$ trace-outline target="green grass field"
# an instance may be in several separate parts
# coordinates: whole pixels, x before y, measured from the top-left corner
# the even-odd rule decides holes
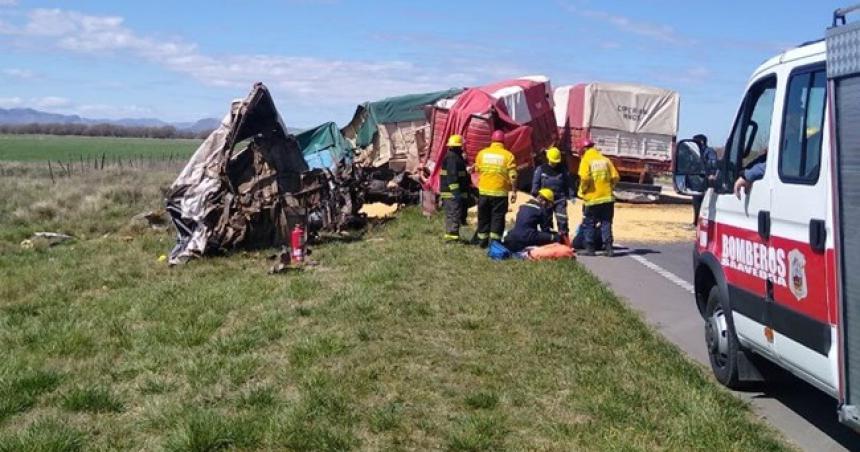
[[[454,450],[784,450],[782,439],[752,416],[751,411],[642,323],[638,317],[576,262],[490,262],[480,249],[441,245],[441,219],[425,220],[416,209],[407,209],[393,221],[373,228],[359,241],[331,241],[313,250],[319,266],[300,273],[267,276],[267,252],[243,252],[169,268],[155,259],[172,247],[172,233],[131,231],[126,224],[131,214],[160,205],[161,188],[173,179],[170,173],[142,174],[126,170],[101,172],[68,178],[55,185],[44,178],[1,178],[0,232],[0,451],[143,450]],[[84,238],[68,244],[24,249],[17,244],[35,230],[61,230]]]
[[[37,135],[0,135],[0,161],[12,161],[19,162],[62,161],[100,158],[105,155],[106,159],[139,157],[148,158],[166,158],[171,155],[183,158],[188,158],[202,141],[191,139],[158,139],[60,136]]]

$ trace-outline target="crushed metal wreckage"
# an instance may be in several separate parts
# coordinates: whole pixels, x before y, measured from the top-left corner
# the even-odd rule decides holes
[[[239,248],[259,248],[283,246],[289,243],[291,228],[300,223],[311,237],[324,231],[339,232],[364,227],[367,218],[359,212],[365,202],[405,203],[410,200],[411,192],[389,182],[381,186],[373,172],[356,166],[349,159],[328,167],[311,169],[304,158],[296,138],[287,131],[268,90],[262,83],[256,83],[245,100],[236,100],[218,128],[201,144],[169,189],[166,201],[166,208],[177,231],[177,243],[169,257],[169,264],[179,264],[193,258]]]

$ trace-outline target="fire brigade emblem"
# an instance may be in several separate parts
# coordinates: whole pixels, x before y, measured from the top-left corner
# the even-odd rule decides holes
[[[805,272],[806,260],[804,255],[799,249],[794,249],[789,254],[789,270],[790,280],[789,287],[792,293],[799,301],[807,297],[808,293],[808,289],[806,271]]]

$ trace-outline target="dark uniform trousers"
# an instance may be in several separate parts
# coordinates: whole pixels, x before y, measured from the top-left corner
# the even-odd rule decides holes
[[[569,234],[569,225],[567,213],[567,199],[561,199],[554,202],[553,210],[557,226],[558,233],[566,235]]]
[[[447,239],[455,240],[459,238],[460,226],[466,223],[467,210],[465,205],[465,201],[462,197],[458,198],[454,197],[443,199],[443,207],[445,215],[445,227]]]
[[[614,202],[600,204],[583,207],[583,231],[585,244],[587,248],[595,248],[595,236],[598,222],[600,227],[602,242],[607,246],[613,242],[612,231],[612,224],[614,217]]]
[[[477,235],[479,239],[501,240],[505,227],[505,219],[508,209],[508,196],[492,196],[480,195],[478,202],[478,224]]]
[[[558,234],[546,231],[528,230],[522,231],[515,229],[508,232],[504,244],[511,252],[518,252],[528,247],[545,245],[558,242]]]

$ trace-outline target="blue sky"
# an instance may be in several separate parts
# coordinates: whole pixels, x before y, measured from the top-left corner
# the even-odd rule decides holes
[[[358,103],[387,96],[459,86],[474,86],[523,75],[544,74],[557,86],[589,81],[618,81],[652,84],[681,92],[681,136],[707,132],[715,143],[724,140],[748,76],[758,64],[781,50],[822,36],[834,9],[848,1],[742,1],[698,2],[677,0],[631,1],[568,0],[407,2],[403,1],[299,0],[230,2],[188,0],[177,2],[150,0],[145,2],[0,0],[0,107],[27,107],[99,118],[155,117],[171,121],[189,121],[209,116],[222,117],[232,98],[243,97],[255,80],[269,84],[288,127],[306,127],[330,120],[345,124]]]

